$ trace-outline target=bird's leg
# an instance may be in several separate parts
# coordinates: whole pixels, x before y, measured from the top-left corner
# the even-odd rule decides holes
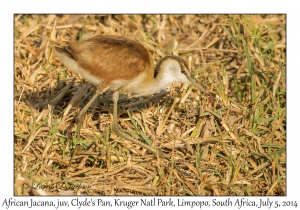
[[[76,118],[77,124],[77,141],[81,140],[80,139],[80,132],[82,124],[82,121],[83,117],[89,108],[97,98],[102,92],[100,92],[97,90],[93,97],[90,100],[78,114]]]
[[[102,94],[106,89],[105,90],[100,86],[96,91],[96,92],[92,98],[90,100],[78,114],[76,118],[77,124],[77,142],[79,142],[80,138],[80,131],[81,129],[83,116],[84,116],[88,109],[90,107],[100,94]],[[66,173],[75,155],[77,155],[81,153],[81,150],[80,145],[77,144],[75,147],[75,148],[65,172]]]
[[[81,153],[81,149],[80,145],[77,144],[75,147],[75,148],[71,157],[69,161],[69,163],[67,167],[64,172],[65,175],[68,170],[75,155],[79,153]]]
[[[141,147],[145,148],[154,154],[161,157],[164,157],[163,153],[159,150],[144,143],[138,140],[133,138],[129,135],[121,130],[118,125],[117,123],[118,117],[117,111],[118,107],[119,91],[115,91],[112,96],[113,104],[113,129],[116,133],[119,136],[141,146]]]

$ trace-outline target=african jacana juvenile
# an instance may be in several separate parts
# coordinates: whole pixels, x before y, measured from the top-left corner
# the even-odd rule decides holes
[[[141,96],[153,94],[167,87],[175,82],[185,83],[189,81],[199,88],[204,92],[205,91],[201,84],[198,83],[188,70],[186,62],[180,56],[167,56],[161,59],[154,68],[150,55],[144,46],[138,42],[132,40],[128,38],[104,35],[100,35],[81,42],[69,42],[67,47],[62,48],[56,47],[56,53],[63,63],[67,67],[72,71],[79,74],[97,87],[96,93],[79,113],[77,117],[77,138],[79,139],[81,125],[83,116],[91,105],[99,95],[109,89],[114,91],[112,99],[114,104],[113,115],[113,130],[120,136],[137,144],[147,149],[157,155],[158,150],[139,141],[133,138],[121,130],[117,124],[117,106],[119,95],[119,90],[122,89],[126,90],[134,96]]]

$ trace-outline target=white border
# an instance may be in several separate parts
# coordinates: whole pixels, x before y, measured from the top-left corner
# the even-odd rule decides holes
[[[287,76],[288,80],[287,85],[288,90],[287,99],[288,103],[287,116],[288,121],[287,126],[288,138],[287,147],[287,178],[287,197],[270,197],[270,199],[279,201],[288,200],[298,201],[298,205],[300,205],[299,194],[300,182],[297,178],[300,174],[299,154],[300,144],[299,146],[300,139],[298,131],[299,115],[299,82],[300,77],[299,62],[299,14],[297,1],[261,0],[243,1],[239,0],[229,1],[220,0],[208,1],[173,1],[151,0],[145,1],[141,0],[131,1],[126,0],[114,1],[111,0],[107,1],[70,1],[54,0],[48,1],[34,0],[28,1],[22,0],[16,1],[0,1],[0,7],[1,15],[0,22],[1,30],[0,35],[1,57],[1,79],[0,94],[1,98],[0,109],[1,152],[0,153],[1,180],[0,185],[0,206],[2,206],[4,198],[8,199],[13,197],[13,125],[13,14],[18,13],[105,13],[109,14],[114,13],[180,13],[184,14],[189,13],[265,13],[287,13],[287,58],[288,66]],[[34,199],[43,200],[53,200],[57,201],[57,197],[36,198]],[[15,199],[27,200],[32,199],[29,197],[15,197]],[[213,198],[205,197],[198,197],[199,200],[210,200]],[[114,197],[103,197],[103,199],[113,201]],[[73,197],[63,197],[62,199],[72,201]],[[121,197],[125,200],[133,200],[132,197]],[[219,197],[219,200],[226,199],[226,197]],[[257,201],[262,197],[252,198]],[[193,200],[197,199],[192,197],[186,199]],[[70,208],[71,209],[78,209],[78,207]],[[139,199],[139,196],[133,199]],[[88,209],[82,207],[79,209]]]

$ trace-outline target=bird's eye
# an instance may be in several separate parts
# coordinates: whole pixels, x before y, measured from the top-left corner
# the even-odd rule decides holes
[[[184,69],[188,69],[186,65],[182,64],[184,65],[181,65],[181,73],[185,75],[186,75],[186,70]]]

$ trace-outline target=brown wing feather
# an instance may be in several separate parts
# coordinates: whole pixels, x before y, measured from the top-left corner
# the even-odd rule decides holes
[[[91,74],[99,78],[105,78],[106,82],[112,81],[116,79],[116,72],[119,79],[128,80],[138,75],[145,70],[150,74],[153,75],[152,62],[150,58],[149,54],[145,47],[139,43],[129,39],[121,37],[109,36],[97,36],[83,42],[70,42],[69,45],[72,54],[75,59],[79,65],[86,70]]]

